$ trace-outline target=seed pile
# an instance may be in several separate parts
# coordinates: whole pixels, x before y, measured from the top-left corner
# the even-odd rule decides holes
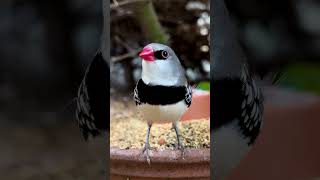
[[[145,121],[141,121],[137,118],[133,117],[127,118],[116,118],[116,120],[111,120],[110,129],[110,141],[111,147],[119,147],[120,149],[143,148],[144,146],[147,130],[147,125]],[[197,119],[199,120],[194,120],[179,122],[179,127],[182,135],[182,139],[186,148],[210,148],[210,121],[207,119]],[[175,149],[177,141],[175,132],[170,122],[165,124],[153,124],[150,135],[150,145],[152,149],[164,150],[165,149]]]

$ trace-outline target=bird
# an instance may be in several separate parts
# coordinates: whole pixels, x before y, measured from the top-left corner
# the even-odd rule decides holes
[[[88,140],[89,136],[95,137],[101,135],[109,129],[109,98],[110,94],[109,91],[110,87],[109,83],[110,73],[110,69],[108,63],[103,56],[102,52],[99,49],[92,61],[88,67],[82,80],[78,90],[78,94],[76,99],[77,105],[76,112],[76,116],[80,129],[85,140]]]
[[[213,156],[213,178],[217,180],[225,179],[239,163],[248,153],[259,135],[263,124],[263,113],[264,111],[262,91],[257,85],[254,75],[250,69],[245,55],[236,37],[235,28],[230,19],[227,9],[223,0],[213,0],[212,9],[213,24],[211,22],[212,35],[210,56],[212,61],[211,78],[212,93],[211,98],[212,105],[211,110],[211,114],[213,118],[211,133],[213,144],[212,154]]]
[[[87,141],[89,137],[94,137],[100,136],[104,134],[110,130],[110,71],[110,65],[112,68],[112,64],[110,60],[110,39],[109,41],[110,27],[109,22],[110,16],[109,9],[108,11],[109,4],[107,0],[102,0],[103,24],[100,45],[91,62],[87,68],[78,89],[77,97],[75,98],[76,102],[76,118],[81,132],[84,139]]]
[[[178,127],[177,123],[190,106],[192,101],[192,87],[188,84],[184,69],[174,51],[168,46],[157,43],[152,43],[145,46],[139,55],[142,60],[142,72],[141,79],[138,80],[134,89],[134,100],[138,109],[142,115],[142,120],[146,122],[148,126],[145,144],[142,153],[146,153],[146,159],[150,166],[150,156],[149,152],[150,148],[149,140],[150,132],[153,123],[164,122],[171,122],[177,136],[178,148],[181,152],[183,158],[184,156],[184,146],[181,137],[181,133]]]

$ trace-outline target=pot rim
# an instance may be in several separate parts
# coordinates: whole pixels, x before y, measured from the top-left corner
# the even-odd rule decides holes
[[[172,150],[168,149],[162,150],[150,150],[151,163],[160,163],[169,162],[181,164],[190,163],[197,163],[210,162],[210,148],[198,148],[200,149],[192,148],[186,148],[185,151],[184,159],[182,159],[180,150]],[[115,161],[130,161],[143,162],[147,162],[144,154],[142,154],[142,149],[122,149],[115,147],[110,147],[110,160]]]

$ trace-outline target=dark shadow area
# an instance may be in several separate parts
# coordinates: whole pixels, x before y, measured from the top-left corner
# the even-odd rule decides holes
[[[78,87],[83,77],[86,68],[94,56],[100,44],[100,35],[102,27],[102,1],[76,1],[70,0],[64,1],[60,0],[38,1],[34,0],[26,1],[0,1],[0,37],[1,41],[0,50],[0,116],[1,136],[0,145],[2,149],[0,153],[1,160],[0,171],[0,179],[104,179],[105,175],[106,141],[102,138],[93,142],[85,142],[82,137],[74,115],[75,105],[73,100],[76,96]]]

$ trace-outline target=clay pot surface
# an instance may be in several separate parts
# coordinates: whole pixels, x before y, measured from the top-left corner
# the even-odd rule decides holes
[[[187,112],[183,115],[181,120],[183,121],[186,120],[195,119],[206,118],[210,117],[210,93],[206,91],[195,90],[193,94],[192,104],[191,105]]]
[[[252,150],[248,155],[235,170],[228,180],[238,180],[240,179],[251,180],[310,180],[320,176],[320,101],[320,97],[302,93],[296,93],[285,91],[270,89],[267,96],[267,102],[265,110],[265,120],[262,132]]]
[[[173,151],[171,150],[157,151],[153,150],[151,157],[151,165],[148,164],[145,158],[141,153],[141,149],[121,150],[117,148],[110,148],[111,160],[111,180],[114,180],[130,178],[130,180],[151,179],[182,179],[186,178],[197,179],[209,179],[210,171],[210,154],[209,149],[186,149],[184,159],[181,158],[181,152],[178,150]]]
[[[112,147],[110,149],[110,180],[125,180],[129,179],[131,180],[174,179],[195,179],[199,180],[210,179],[210,149],[185,149],[185,156],[182,160],[180,150],[151,150],[151,163],[149,166],[143,153],[141,155],[142,149],[134,149],[122,150],[118,148]],[[203,118],[210,118],[210,95],[208,92],[196,91],[193,96],[192,104],[189,109],[183,117],[182,120],[198,119]]]

